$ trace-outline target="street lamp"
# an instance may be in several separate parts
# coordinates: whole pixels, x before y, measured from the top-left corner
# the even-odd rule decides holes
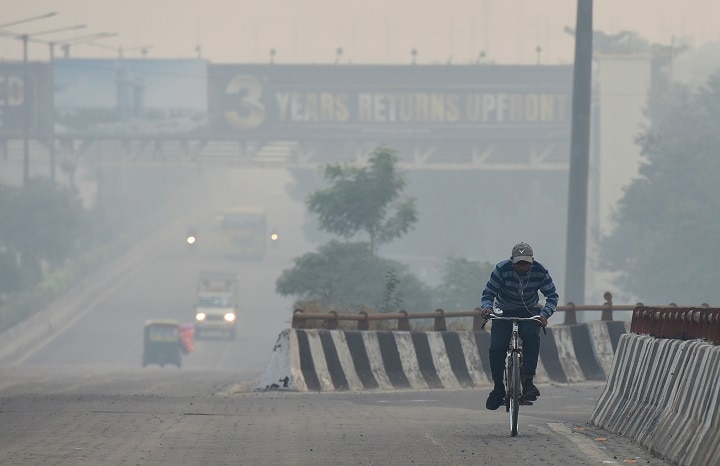
[[[117,35],[117,33],[112,33],[104,32],[81,35],[57,41],[48,41],[40,39],[35,39],[34,36],[59,32],[69,30],[73,30],[82,29],[86,27],[85,25],[78,25],[70,27],[63,28],[23,35],[19,35],[24,41],[24,54],[26,58],[26,42],[45,43],[49,45],[50,75],[51,84],[53,79],[52,74],[54,69],[55,49],[55,45],[61,45],[64,51],[65,57],[69,57],[69,49],[71,45],[79,44]],[[54,182],[56,175],[55,138],[54,115],[51,119],[51,133],[49,146],[50,162],[50,177]],[[0,31],[0,34],[10,35],[8,33]]]
[[[115,47],[99,43],[93,43],[95,42],[87,44],[94,47],[105,49],[117,51],[119,60],[120,59],[124,58],[124,52],[139,50],[142,56],[146,58],[147,52],[155,46],[153,45],[148,45],[140,46],[129,48],[124,48],[123,46]]]
[[[342,54],[343,56],[344,51],[342,47],[338,47],[336,50],[336,55],[335,64],[338,64],[340,61]]]
[[[27,94],[28,86],[28,72],[27,68],[28,56],[28,43],[31,38],[36,36],[50,34],[72,30],[84,29],[86,25],[78,25],[41,31],[30,34],[22,34],[14,36],[23,42],[23,87],[25,95],[23,103],[23,184],[26,184],[29,178],[29,115]]]
[[[75,37],[65,40],[59,41],[49,42],[49,44],[60,45],[63,52],[64,58],[69,58],[70,54],[70,47],[83,44],[91,43],[97,40],[115,36],[119,35],[117,33],[99,32],[101,33],[96,33],[79,36]]]
[[[13,37],[23,41],[23,88],[24,96],[22,109],[23,121],[23,185],[27,183],[29,176],[29,125],[28,90],[27,49],[29,38],[39,35],[55,33],[63,31],[84,28],[85,24],[66,28],[61,28],[37,32],[30,34],[19,34],[7,31],[0,30],[0,35]],[[50,12],[44,14],[13,21],[0,25],[0,28],[8,27],[44,19],[57,15],[57,12]]]
[[[73,37],[58,41],[48,41],[30,38],[29,41],[34,42],[47,43],[49,47],[50,79],[52,84],[53,77],[55,54],[55,45],[62,45],[67,58],[69,54],[69,46],[72,44],[77,44],[110,36],[118,35],[114,33],[101,32]],[[55,136],[55,131],[54,108],[52,109],[53,115],[51,121],[49,149],[50,161],[50,179],[55,182],[56,174],[56,159]],[[74,29],[81,29],[79,26]]]
[[[73,30],[83,29],[88,27],[84,24],[77,25],[52,29],[26,34],[20,34],[4,31],[0,31],[0,34],[13,37],[23,41],[23,58],[24,62],[27,62],[27,48],[29,42],[37,42],[54,44],[59,42],[54,42],[32,39],[37,36],[51,34]]]
[[[41,15],[37,16],[18,20],[0,25],[0,28],[8,27],[29,22],[50,17],[57,15],[57,12],[48,13]]]

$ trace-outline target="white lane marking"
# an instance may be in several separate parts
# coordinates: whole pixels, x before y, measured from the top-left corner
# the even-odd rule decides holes
[[[605,464],[619,464],[610,458],[596,445],[591,440],[584,436],[579,434],[575,434],[565,425],[561,423],[547,423],[548,427],[555,432],[562,435],[576,445],[578,449],[588,456],[588,459]]]

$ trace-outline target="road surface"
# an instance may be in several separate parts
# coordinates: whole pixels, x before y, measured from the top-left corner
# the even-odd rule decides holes
[[[265,367],[279,332],[289,326],[293,302],[274,293],[275,281],[297,253],[286,254],[281,247],[262,261],[228,261],[219,252],[211,229],[200,228],[200,249],[190,254],[183,245],[184,228],[169,229],[162,247],[150,247],[131,271],[118,278],[50,338],[0,365],[0,465],[166,465],[387,464],[516,464],[520,465],[665,464],[635,444],[587,425],[603,384],[541,386],[541,401],[521,412],[519,437],[511,438],[506,412],[484,410],[487,388],[468,390],[341,393],[252,392],[253,385]],[[151,318],[170,318],[191,322],[194,286],[198,270],[209,268],[235,271],[240,278],[243,301],[236,340],[206,339],[196,341],[193,352],[183,358],[182,368],[150,366],[141,368],[143,322]],[[296,210],[281,216],[296,222],[284,231],[300,228]],[[267,181],[245,179],[251,194],[259,188],[252,183],[268,185]]]

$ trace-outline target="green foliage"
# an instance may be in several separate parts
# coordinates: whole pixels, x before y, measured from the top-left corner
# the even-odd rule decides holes
[[[57,265],[62,263],[72,252],[76,244],[76,239],[82,225],[84,213],[81,203],[75,192],[44,179],[30,179],[25,186],[16,188],[4,187],[2,204],[0,208],[0,237],[3,247],[16,253],[19,258],[24,283],[33,284],[42,279],[41,262]]]
[[[375,256],[375,247],[401,236],[418,220],[414,199],[399,201],[406,180],[394,169],[399,157],[394,151],[380,147],[369,156],[369,167],[359,168],[336,165],[326,165],[324,174],[331,187],[316,191],[308,197],[307,204],[310,211],[319,214],[320,229],[348,239],[360,232],[368,233],[370,243],[332,241],[316,251],[295,259],[295,266],[283,273],[276,283],[276,290],[281,295],[298,297],[297,306],[344,312],[364,310],[391,313],[403,310],[414,312],[428,312],[438,307],[448,310],[469,310],[479,306],[481,293],[494,264],[474,262],[461,258],[448,258],[444,268],[443,283],[436,289],[424,284],[401,263]],[[387,215],[392,206],[394,215]]]
[[[706,86],[694,92],[673,93],[674,99],[656,97],[649,102],[651,127],[638,139],[648,163],[640,168],[640,177],[629,186],[615,213],[616,231],[601,240],[603,267],[618,274],[617,286],[644,302],[653,303],[679,302],[687,305],[720,301],[720,272],[716,265],[720,262],[720,248],[715,246],[720,235],[720,185],[717,181],[720,165],[720,75],[715,74]],[[668,95],[656,91],[653,95]]]
[[[383,313],[390,313],[402,310],[402,292],[399,290],[400,280],[394,269],[388,269],[386,273],[385,289],[382,302],[380,306],[379,311]]]
[[[126,251],[129,245],[128,241],[108,247],[99,248],[72,258],[68,259],[62,267],[48,273],[37,286],[17,292],[19,288],[11,290],[12,299],[0,304],[0,332],[22,321],[38,311],[43,309],[54,300],[66,293],[69,289],[101,265]]]
[[[377,257],[375,253],[378,245],[387,243],[409,231],[418,218],[414,199],[399,199],[405,185],[404,177],[395,169],[399,158],[393,150],[381,147],[370,153],[367,167],[355,167],[332,164],[324,166],[324,176],[331,186],[311,193],[306,202],[310,212],[318,214],[320,229],[349,239],[361,232],[368,234],[369,242],[339,242],[334,240],[320,247],[318,253],[309,253],[295,259],[295,267],[284,271],[276,283],[277,292],[285,296],[299,296],[299,302],[310,303],[317,307],[359,311],[373,306],[383,312],[391,312],[403,309],[428,310],[431,304],[431,294],[427,286],[407,271],[407,267],[401,263]]]
[[[23,258],[30,257],[45,260],[51,263],[61,263],[71,251],[82,220],[83,211],[81,203],[75,192],[44,179],[30,179],[25,186],[10,191],[3,210],[0,225],[5,246],[20,253]]]
[[[23,188],[0,184],[0,332],[27,318],[61,296],[102,265],[122,255],[129,246],[177,214],[184,205],[184,199],[193,195],[187,191],[187,175],[181,170],[174,171],[169,166],[160,178],[154,169],[150,171],[140,170],[128,174],[117,168],[99,180],[96,207],[89,211],[84,210],[74,190],[54,184],[47,180],[32,179]],[[34,242],[43,242],[35,250],[29,247]],[[21,252],[17,247],[30,248]]]
[[[431,304],[431,294],[429,289],[413,275],[408,272],[406,266],[398,262],[378,257],[373,254],[368,243],[342,243],[334,240],[320,247],[317,253],[308,253],[295,259],[295,266],[282,272],[276,283],[276,291],[283,296],[296,296],[305,301],[314,301],[324,308],[332,308],[355,311],[372,304],[380,308],[384,305],[378,300],[385,295],[393,306],[415,311],[430,310]],[[393,276],[392,293],[387,294],[386,277],[390,270]]]
[[[10,251],[0,251],[0,306],[4,300],[1,297],[5,294],[18,290],[21,286],[21,272],[16,259],[15,254]]]
[[[471,310],[480,305],[482,291],[495,264],[477,261],[470,261],[464,258],[448,257],[443,267],[442,283],[438,286],[435,294],[438,306],[447,311],[460,310]]]
[[[400,196],[406,184],[404,176],[395,169],[399,159],[396,152],[388,148],[380,147],[370,154],[367,167],[356,167],[333,164],[326,165],[324,169],[324,177],[332,186],[312,193],[307,200],[308,209],[319,216],[320,229],[348,239],[363,231],[368,235],[371,249],[373,253],[379,245],[387,243],[409,231],[417,220],[417,212],[414,199],[410,198],[401,201]]]

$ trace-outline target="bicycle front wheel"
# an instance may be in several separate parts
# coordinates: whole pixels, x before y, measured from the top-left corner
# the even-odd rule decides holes
[[[512,357],[512,364],[510,388],[509,392],[510,396],[510,409],[509,413],[510,417],[511,432],[511,436],[517,436],[518,430],[518,424],[520,400],[521,394],[520,365],[520,357],[518,352],[513,352]]]

